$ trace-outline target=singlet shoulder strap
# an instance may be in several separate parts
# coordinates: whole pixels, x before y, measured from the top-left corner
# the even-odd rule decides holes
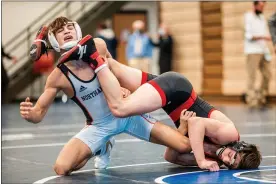
[[[63,72],[66,77],[68,72],[69,72],[69,69],[63,62],[61,65],[60,63],[57,67]]]
[[[74,80],[72,80],[72,79],[68,74],[69,71],[70,73],[70,70],[66,65],[62,63],[63,64],[58,64],[57,66],[68,80],[70,83],[72,87],[74,92],[74,96],[71,98],[75,97],[76,93],[75,87]]]

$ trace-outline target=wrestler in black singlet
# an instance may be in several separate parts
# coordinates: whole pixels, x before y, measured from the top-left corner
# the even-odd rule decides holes
[[[179,126],[180,114],[183,109],[187,109],[188,111],[192,111],[196,113],[196,116],[200,117],[209,118],[210,114],[215,109],[209,104],[197,95],[193,89],[192,85],[187,78],[180,74],[175,72],[167,72],[162,74],[158,76],[143,72],[141,84],[148,82],[150,84],[157,90],[160,95],[162,99],[162,107],[164,110],[171,118],[177,127]]]

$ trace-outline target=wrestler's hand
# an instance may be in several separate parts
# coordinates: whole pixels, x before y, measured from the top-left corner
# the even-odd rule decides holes
[[[180,117],[180,121],[183,122],[187,122],[189,118],[190,119],[191,117],[195,117],[196,115],[196,113],[192,111],[187,111],[187,109],[184,109],[181,113]]]
[[[12,57],[12,61],[14,65],[17,61],[17,58],[16,57]]]
[[[187,109],[185,109],[181,112],[180,117],[180,124],[183,124],[183,127],[185,124],[185,128],[186,126],[188,130],[188,121],[191,117],[195,117],[196,115],[196,113],[192,111],[187,111]]]
[[[30,98],[28,96],[23,103],[22,101],[20,104],[20,113],[22,118],[28,121],[32,120],[31,119],[31,112],[33,108],[33,104],[34,103],[30,102]]]
[[[125,98],[128,97],[131,93],[128,89],[121,87],[121,91],[124,99]]]
[[[219,171],[220,168],[219,167],[217,162],[216,161],[206,160],[206,159],[204,160],[199,163],[198,162],[198,166],[202,169],[208,169],[210,171]]]
[[[188,132],[188,119],[192,117],[195,117],[196,115],[197,114],[191,111],[187,111],[187,109],[185,109],[181,112],[180,117],[180,127],[179,125],[178,130],[182,135],[186,135]]]

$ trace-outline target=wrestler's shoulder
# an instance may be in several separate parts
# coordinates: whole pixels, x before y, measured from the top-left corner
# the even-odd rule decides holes
[[[55,68],[49,75],[47,78],[47,81],[48,85],[54,86],[58,86],[60,82],[62,79],[63,75],[61,71],[59,70],[61,69]]]

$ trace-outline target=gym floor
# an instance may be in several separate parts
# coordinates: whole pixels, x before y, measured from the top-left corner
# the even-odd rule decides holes
[[[79,171],[75,172],[70,176],[62,177],[56,176],[53,170],[53,165],[61,149],[66,142],[79,131],[83,128],[85,119],[80,109],[74,104],[70,102],[65,104],[56,102],[49,110],[43,122],[36,125],[27,122],[22,119],[19,113],[19,104],[12,104],[2,105],[2,179],[2,183],[112,183],[209,183],[276,183],[276,106],[261,110],[251,110],[241,104],[231,105],[215,105],[215,107],[223,112],[233,120],[241,135],[241,140],[258,145],[263,155],[263,160],[259,169],[255,170],[222,170],[219,172],[210,172],[194,167],[183,167],[166,162],[163,158],[165,147],[145,142],[135,138],[126,134],[116,135],[116,144],[112,151],[110,167],[105,170],[94,170],[94,159],[92,159]],[[171,126],[174,126],[168,118],[161,110],[151,113],[154,117]]]

